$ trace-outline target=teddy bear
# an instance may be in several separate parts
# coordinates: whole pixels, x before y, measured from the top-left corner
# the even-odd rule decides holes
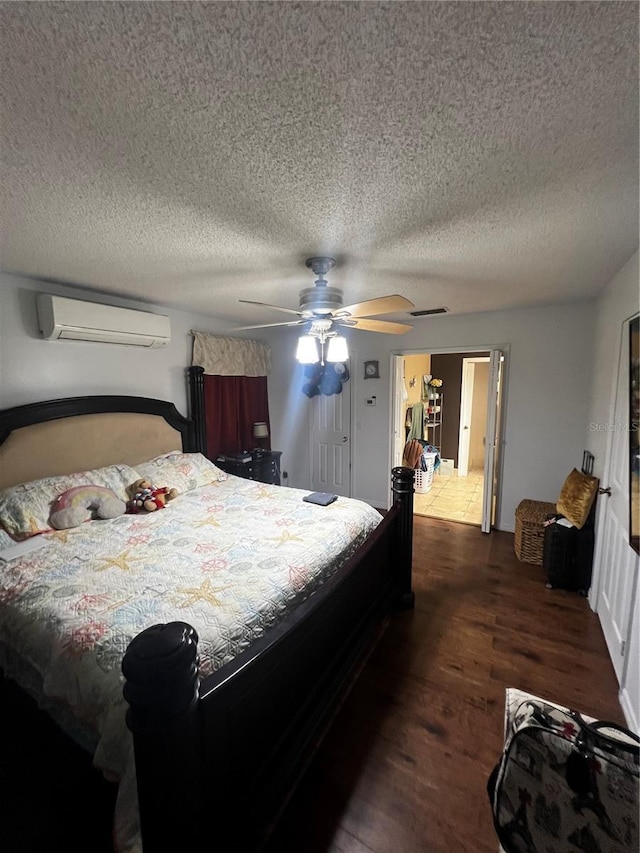
[[[175,488],[163,487],[154,487],[151,482],[141,477],[131,485],[128,490],[132,497],[129,502],[128,513],[137,513],[142,511],[151,512],[155,511],[164,507],[167,501],[171,500],[178,496],[178,492]]]

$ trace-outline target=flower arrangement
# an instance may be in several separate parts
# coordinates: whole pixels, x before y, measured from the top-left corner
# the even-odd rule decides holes
[[[422,400],[431,399],[432,401],[434,397],[437,397],[439,388],[442,388],[442,379],[437,379],[429,373],[425,373],[422,379]]]
[[[443,384],[443,380],[434,377],[430,377],[427,382],[426,387],[426,398],[433,399],[437,398],[439,390]]]

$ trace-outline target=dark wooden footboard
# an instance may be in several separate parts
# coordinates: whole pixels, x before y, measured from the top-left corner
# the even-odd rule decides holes
[[[389,611],[412,607],[411,572],[413,508],[413,471],[396,467],[392,473],[394,504],[375,531],[345,565],[290,616],[238,657],[199,683],[197,668],[197,634],[191,626],[178,622],[151,627],[132,640],[124,659],[125,695],[130,706],[127,720],[134,739],[144,853],[204,848],[221,853],[257,850],[309,761],[364,658],[379,633]]]

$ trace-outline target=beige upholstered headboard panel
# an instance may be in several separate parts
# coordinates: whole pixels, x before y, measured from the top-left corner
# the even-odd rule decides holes
[[[135,464],[152,458],[161,453],[182,449],[182,437],[180,431],[172,428],[162,416],[127,412],[78,415],[39,423],[15,429],[0,447],[0,488],[44,477],[71,473],[118,463]]]

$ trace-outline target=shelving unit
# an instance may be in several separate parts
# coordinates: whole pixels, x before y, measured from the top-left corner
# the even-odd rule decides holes
[[[444,394],[439,392],[434,398],[430,398],[424,401],[425,417],[424,421],[425,439],[441,453],[442,429],[443,401]]]

